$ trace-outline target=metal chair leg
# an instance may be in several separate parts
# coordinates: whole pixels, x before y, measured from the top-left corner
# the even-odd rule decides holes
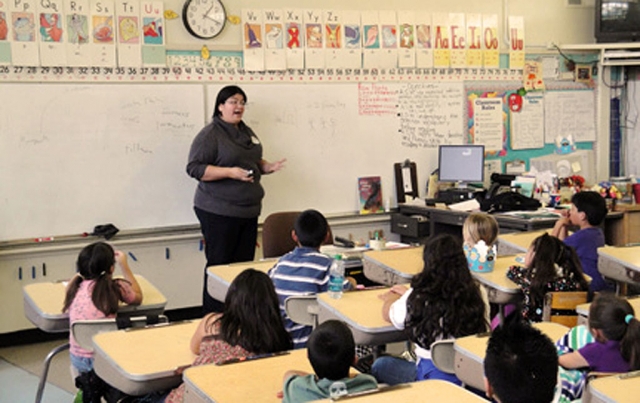
[[[41,402],[48,375],[50,364],[55,355],[70,348],[69,342],[55,348],[50,351],[46,357],[44,361],[44,367],[41,376],[36,396],[35,403],[39,403]]]

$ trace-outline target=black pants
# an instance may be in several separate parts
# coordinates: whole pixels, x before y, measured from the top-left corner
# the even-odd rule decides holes
[[[203,287],[203,313],[216,312],[221,312],[224,306],[222,302],[214,299],[207,293],[207,278],[206,267],[217,265],[254,260],[257,237],[258,218],[243,218],[223,216],[211,213],[198,208],[193,207],[200,222],[201,230],[205,240],[205,253],[207,261],[205,269]]]

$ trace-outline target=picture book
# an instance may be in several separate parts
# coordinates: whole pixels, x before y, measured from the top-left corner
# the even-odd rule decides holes
[[[360,214],[366,214],[379,213],[384,211],[381,186],[381,178],[378,176],[374,176],[370,177],[362,177],[358,179],[358,187],[360,203]]]

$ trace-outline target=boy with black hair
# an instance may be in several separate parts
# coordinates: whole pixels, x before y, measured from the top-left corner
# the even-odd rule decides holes
[[[526,323],[519,320],[511,320],[495,329],[490,337],[487,348],[484,363],[486,395],[501,403],[548,403],[553,401],[557,382],[558,366],[558,359],[556,349],[552,341],[545,335],[537,329]]]
[[[552,231],[552,235],[557,237],[567,245],[575,249],[581,263],[583,272],[592,278],[589,289],[593,292],[612,288],[605,280],[598,270],[598,256],[597,249],[605,245],[603,230],[599,228],[606,216],[607,212],[606,203],[604,199],[599,193],[591,191],[583,191],[573,195],[571,202],[571,207],[567,214],[560,218],[556,223]],[[568,236],[568,230],[569,226],[578,226],[579,230]]]
[[[285,372],[283,391],[283,403],[294,402],[304,402],[327,398],[336,398],[347,394],[369,390],[376,389],[378,385],[374,377],[366,374],[358,374],[349,378],[349,368],[356,361],[355,344],[351,331],[346,324],[337,320],[329,320],[321,324],[312,332],[307,345],[309,360],[316,375],[294,370]]]
[[[288,316],[285,311],[284,303],[287,297],[297,295],[308,295],[327,291],[329,280],[329,270],[333,258],[320,253],[319,249],[329,234],[329,228],[326,218],[319,212],[315,210],[305,210],[297,217],[291,236],[298,246],[292,251],[281,257],[275,265],[268,273],[273,282],[280,304],[280,309],[284,319],[285,327],[293,339],[294,348],[304,348],[313,327],[294,323]],[[349,281],[345,280],[344,287],[349,288]]]

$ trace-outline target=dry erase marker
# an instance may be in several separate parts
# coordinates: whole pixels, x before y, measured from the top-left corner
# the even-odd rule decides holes
[[[170,250],[167,246],[165,249],[165,256],[168,261],[170,258]]]
[[[38,237],[40,238],[35,238],[35,242],[46,242],[53,241],[54,239],[54,237]]]
[[[137,259],[133,253],[132,252],[128,252],[128,255],[135,261],[137,261]]]

